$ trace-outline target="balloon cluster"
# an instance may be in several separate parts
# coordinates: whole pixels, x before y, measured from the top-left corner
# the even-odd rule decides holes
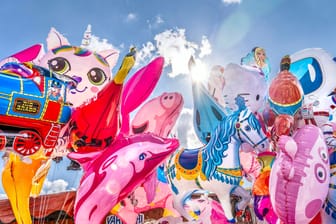
[[[183,108],[184,100],[182,94],[175,92],[166,92],[149,100],[161,76],[165,60],[160,55],[133,73],[133,69],[136,59],[136,48],[131,48],[124,57],[115,75],[111,72],[119,59],[119,51],[112,49],[97,52],[89,49],[87,45],[74,46],[55,29],[51,28],[47,40],[47,53],[39,43],[0,61],[1,98],[0,121],[0,150],[4,151],[5,164],[2,173],[2,183],[18,223],[32,223],[29,207],[29,197],[39,195],[53,161],[60,162],[65,156],[71,160],[67,170],[83,170],[74,205],[74,218],[76,223],[101,223],[107,215],[114,215],[125,223],[135,223],[139,214],[153,208],[164,208],[163,222],[169,220],[181,221],[181,217],[201,223],[253,222],[253,218],[264,220],[268,223],[332,223],[336,221],[335,183],[335,164],[336,128],[334,117],[336,80],[330,75],[336,72],[336,62],[322,49],[307,49],[282,57],[278,74],[271,78],[270,62],[263,47],[254,47],[238,64],[230,62],[227,66],[215,65],[211,70],[207,85],[195,80],[191,74],[194,131],[202,147],[179,150],[179,139],[170,136]],[[197,63],[191,58],[189,62],[190,74]]]

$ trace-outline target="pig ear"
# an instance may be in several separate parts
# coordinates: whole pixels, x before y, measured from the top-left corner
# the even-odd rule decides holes
[[[52,27],[48,35],[47,40],[47,46],[48,50],[54,49],[55,48],[66,45],[70,45],[69,41],[53,27]]]
[[[106,50],[98,52],[97,53],[101,55],[108,63],[111,69],[112,68],[116,65],[116,64],[119,57],[119,51],[118,51],[114,49],[108,49],[110,50]]]

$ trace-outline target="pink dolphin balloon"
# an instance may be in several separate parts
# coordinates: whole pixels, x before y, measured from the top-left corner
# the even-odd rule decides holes
[[[179,143],[177,139],[168,139],[162,138],[149,134],[141,134],[123,138],[119,138],[102,152],[82,153],[70,153],[69,158],[78,161],[83,166],[84,172],[80,185],[77,192],[74,211],[74,215],[76,223],[102,223],[103,219],[114,206],[147,180],[148,175],[151,174],[164,159],[179,147]],[[155,189],[150,190],[155,191]]]
[[[181,94],[176,92],[172,92],[168,93],[164,93],[146,102],[137,112],[131,123],[131,127],[130,134],[152,133],[161,137],[167,137],[175,124],[180,113],[183,107],[183,98]],[[147,180],[151,179],[148,183],[155,183],[156,189],[154,192],[147,192],[145,188],[140,187],[135,190],[132,195],[137,202],[136,204],[132,203],[127,199],[124,200],[124,205],[117,212],[118,217],[127,223],[135,223],[138,214],[151,208],[164,208],[167,213],[177,215],[177,213],[172,206],[172,198],[171,191],[168,185],[165,183],[158,181],[157,172],[153,172],[151,176]]]
[[[322,132],[317,126],[311,125],[305,125],[293,134],[293,138],[285,135],[280,136],[278,143],[279,153],[274,162],[271,170],[269,187],[272,205],[280,220],[285,223],[309,223],[321,209],[324,201],[328,193],[328,187],[330,180],[330,175],[328,151]]]

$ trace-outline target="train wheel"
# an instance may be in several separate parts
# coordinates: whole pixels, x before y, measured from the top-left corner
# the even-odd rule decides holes
[[[2,136],[1,133],[2,133],[4,132],[0,130],[0,146],[0,150],[3,150],[5,147],[7,143],[7,141],[6,136]]]
[[[26,131],[20,131],[19,134],[25,135],[27,136],[17,136],[14,138],[13,145],[13,149],[20,154],[26,156],[34,154],[36,152],[41,148],[42,142],[41,138],[36,132],[32,131],[24,130]]]

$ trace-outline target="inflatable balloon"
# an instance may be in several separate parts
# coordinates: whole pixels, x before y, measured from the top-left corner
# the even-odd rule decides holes
[[[269,88],[268,94],[269,96],[268,101],[271,107],[276,114],[286,114],[294,116],[297,111],[301,108],[304,96],[304,94],[300,83],[294,75],[288,71],[290,66],[290,60],[289,56],[285,56],[281,61],[281,72],[277,74],[271,82]]]
[[[29,207],[29,197],[31,196],[35,197],[38,196],[41,190],[49,169],[50,167],[50,161],[44,154],[43,150],[40,150],[33,155],[27,156],[24,161],[18,154],[11,152],[7,152],[5,157],[6,161],[2,173],[2,184],[10,202],[13,213],[15,217],[17,223],[22,224],[27,224],[32,223]]]
[[[294,117],[290,115],[286,114],[281,114],[277,116],[276,117],[273,126],[271,129],[271,136],[272,144],[271,144],[273,152],[274,151],[278,151],[277,147],[277,143],[279,138],[282,134],[283,135],[291,136],[295,128],[294,122]]]
[[[0,150],[10,148],[17,153],[24,156],[32,155],[43,147],[48,157],[56,145],[61,129],[69,121],[71,114],[71,106],[66,101],[66,92],[68,87],[73,85],[74,81],[70,78],[66,76],[61,78],[45,69],[39,66],[33,65],[30,63],[20,64],[22,63],[5,63],[0,69],[0,79],[2,83],[0,88],[0,92],[3,96],[0,106],[0,123],[2,127],[0,138]],[[54,95],[58,96],[57,100]]]
[[[176,92],[169,93],[163,93],[159,96],[152,99],[146,102],[137,112],[132,121],[131,126],[131,134],[144,133],[152,133],[162,137],[168,137],[171,130],[174,126],[180,114],[183,107],[183,98],[181,94]]]
[[[254,47],[251,52],[249,52],[246,56],[241,59],[241,65],[249,69],[257,71],[260,75],[264,76],[265,80],[268,80],[271,69],[269,60],[264,49],[260,47]]]
[[[161,217],[178,217],[179,215],[173,207],[172,196],[169,186],[165,183],[159,181],[156,185],[155,196],[152,202],[148,203],[146,198],[147,194],[143,187],[139,187],[135,189],[135,191],[122,200],[118,205],[114,207],[110,213],[116,216],[124,223],[136,223],[139,218],[145,213],[151,210],[157,209],[162,211]]]
[[[242,149],[239,153],[241,166],[242,166],[243,173],[245,177],[248,181],[253,183],[259,174],[260,172],[261,167],[260,164],[257,159],[257,153],[255,153],[253,147],[252,147],[248,144],[244,144],[242,145]]]
[[[330,177],[328,150],[323,137],[322,132],[319,128],[314,125],[309,124],[304,126],[293,133],[293,137],[282,135],[279,139],[278,144],[279,152],[272,166],[270,177],[270,185],[269,185],[271,200],[274,210],[282,222],[287,223],[307,223],[313,219],[322,208],[323,203],[327,196]]]
[[[167,176],[174,196],[174,206],[180,214],[190,221],[194,219],[184,208],[184,201],[196,191],[200,189],[215,193],[217,195],[228,221],[233,221],[234,217],[232,213],[230,199],[230,193],[241,196],[242,200],[237,205],[237,209],[242,210],[246,207],[250,199],[250,194],[243,189],[239,184],[242,178],[241,167],[239,161],[239,150],[242,142],[246,142],[254,146],[255,150],[265,151],[268,147],[267,137],[263,131],[259,122],[254,113],[246,107],[244,98],[237,97],[237,104],[239,108],[236,112],[224,117],[217,127],[211,134],[211,138],[205,146],[194,149],[185,149],[179,150],[170,157],[166,167]]]
[[[0,66],[2,66],[4,64],[11,62],[22,63],[29,62],[33,62],[34,64],[38,63],[38,61],[44,54],[43,44],[36,44],[32,46],[27,48],[8,57],[0,61]]]
[[[265,105],[266,96],[267,92],[267,83],[262,75],[256,72],[234,63],[230,63],[225,67],[223,75],[225,82],[224,86],[222,90],[222,95],[224,99],[225,105],[221,106],[230,111],[234,111],[238,108],[235,104],[235,99],[238,95],[245,99],[247,107],[248,107],[254,112],[261,112],[261,110]]]
[[[130,131],[131,131],[130,135],[146,133],[149,133],[157,135],[161,137],[167,137],[175,124],[183,106],[183,99],[182,95],[176,92],[164,93],[144,103],[139,109],[132,120]],[[152,177],[154,180],[150,182],[157,182],[156,187],[155,195],[154,199],[149,199],[142,187],[137,188],[132,194],[132,198],[138,203],[134,204],[131,200],[125,199],[123,201],[123,205],[116,206],[112,211],[112,213],[118,216],[122,220],[127,223],[135,223],[139,213],[143,212],[150,208],[158,208],[160,207],[164,209],[164,216],[173,215],[177,215],[175,211],[172,207],[172,195],[169,186],[165,183],[158,181],[157,172],[153,172]],[[127,134],[121,131],[122,135]],[[160,172],[161,168],[157,170]]]
[[[9,91],[16,91],[12,98],[13,102],[2,108],[14,105],[8,115],[16,115],[13,119],[4,119],[5,125],[14,125],[19,133],[14,139],[14,149],[27,157],[15,157],[15,161],[22,159],[19,168],[15,168],[19,162],[12,163],[11,154],[2,175],[18,180],[22,174],[20,170],[30,173],[26,176],[24,192],[20,181],[10,181],[6,185],[6,193],[13,195],[20,195],[20,201],[16,197],[8,196],[14,210],[18,208],[21,212],[15,214],[16,220],[22,220],[22,213],[26,218],[24,223],[29,223],[30,216],[26,203],[29,199],[30,194],[35,195],[39,194],[45,177],[50,167],[43,164],[50,164],[50,158],[55,156],[54,152],[60,147],[62,152],[69,141],[64,141],[63,145],[59,146],[59,140],[64,138],[61,134],[67,126],[73,108],[80,105],[88,99],[94,97],[99,89],[103,87],[112,76],[111,71],[119,55],[117,51],[113,50],[106,51],[99,54],[70,45],[66,38],[52,28],[47,39],[48,51],[45,55],[42,45],[38,44],[12,55],[1,62],[1,69],[7,75],[13,74],[18,80],[12,79],[8,82],[3,82],[2,87],[7,89],[5,94],[9,94]],[[42,159],[28,155],[38,151],[39,149],[44,150],[47,158]],[[6,145],[6,137],[1,135],[1,145]],[[19,91],[19,83],[22,83],[22,87]],[[31,163],[35,164],[33,169]],[[35,134],[40,133],[41,137]],[[71,65],[71,71],[68,70]],[[38,181],[38,184],[33,184]]]
[[[163,69],[164,63],[164,57],[156,57],[150,62],[145,66],[134,73],[126,83],[123,90],[122,94],[121,105],[121,111],[122,121],[120,133],[129,134],[130,130],[129,131],[130,125],[130,120],[129,115],[144,102],[149,96],[152,92],[160,78]]]
[[[266,220],[270,224],[276,224],[278,218],[275,212],[274,212],[270,198],[269,187],[269,179],[272,166],[274,160],[277,153],[271,152],[263,152],[258,154],[258,159],[262,165],[260,173],[257,177],[253,184],[252,190],[252,194],[254,198],[254,210],[257,217],[260,221]]]
[[[332,223],[336,222],[336,137],[335,133],[336,129],[336,123],[332,122],[331,122],[324,124],[321,129],[322,129],[324,136],[326,142],[329,149],[330,171],[330,177],[329,190],[328,195],[323,205],[323,207],[321,211],[321,217],[323,221],[322,223]]]
[[[314,100],[321,96],[322,97],[326,97],[334,90],[336,86],[336,82],[330,74],[334,74],[336,71],[336,64],[332,56],[328,52],[323,49],[319,48],[307,48],[294,53],[290,55],[291,61],[290,69],[289,71],[297,77],[300,82],[305,95],[309,100],[309,96],[315,96]]]
[[[329,190],[328,195],[323,205],[322,213],[321,214],[323,222],[324,223],[335,223],[336,221],[336,149],[334,148],[330,150],[330,157],[329,155],[330,161],[330,177]]]
[[[224,99],[222,95],[222,91],[224,87],[225,83],[225,80],[223,75],[224,71],[224,67],[223,67],[220,65],[216,65],[212,67],[210,73],[208,80],[208,92],[216,102],[218,102],[219,105],[225,105]]]
[[[314,118],[318,126],[320,126],[330,120],[334,120],[335,118],[336,99],[335,94],[336,82],[332,75],[336,72],[336,64],[334,59],[326,50],[319,48],[306,48],[290,55],[291,59],[291,63],[290,72],[296,76],[301,84],[305,97],[305,104],[313,106],[313,110]]]
[[[131,49],[130,53],[126,55],[118,71],[112,81],[111,81],[102,89],[98,92],[95,98],[90,99],[90,101],[76,108],[76,109],[72,115],[69,127],[70,142],[72,149],[78,152],[85,152],[100,151],[110,144],[115,139],[117,134],[119,133],[121,121],[120,107],[121,95],[123,87],[123,83],[130,70],[133,66],[135,62],[135,50]]]
[[[208,192],[200,190],[195,192],[194,192],[192,196],[187,198],[185,202],[184,209],[189,212],[192,217],[199,223],[205,224],[207,223],[216,224],[224,224],[228,223],[227,218],[226,218],[223,210],[219,202],[209,196],[209,192]]]
[[[195,132],[200,141],[205,144],[209,141],[210,136],[218,124],[222,120],[225,115],[224,110],[209,94],[206,88],[201,83],[193,82],[192,89],[193,93],[194,109],[194,126]]]
[[[244,98],[247,106],[254,112],[259,112],[264,107],[267,91],[267,84],[263,77],[257,72],[245,68],[236,64],[230,63],[224,68],[220,66],[215,66],[211,71],[208,82],[207,89],[201,83],[196,80],[192,80],[192,86],[194,106],[194,122],[195,132],[197,136],[202,143],[206,144],[210,136],[209,135],[214,129],[225,115],[237,110],[237,106],[235,103],[235,99],[238,95]],[[189,62],[189,69],[191,74],[193,74],[195,65],[195,62],[192,57]]]
[[[103,219],[114,206],[126,197],[138,187],[146,182],[148,177],[154,172],[158,165],[162,163],[170,153],[176,150],[180,143],[175,139],[168,139],[162,138],[149,134],[139,134],[124,138],[122,137],[117,139],[103,151],[86,153],[70,153],[68,156],[82,165],[84,172],[77,193],[74,211],[75,223],[101,223]],[[155,194],[155,184],[145,184],[147,194]]]
[[[209,140],[211,132],[215,129],[219,122],[222,120],[225,115],[224,110],[209,93],[207,89],[205,88],[203,84],[196,80],[192,80],[192,88],[194,111],[194,129],[197,136],[202,143],[207,144]],[[193,78],[193,74],[194,68],[196,64],[192,57],[189,62],[189,70]]]
[[[72,103],[74,107],[78,107],[88,100],[93,98],[112,78],[112,74],[111,72],[117,61],[119,56],[119,52],[113,49],[107,50],[100,52],[93,52],[87,49],[71,45],[67,39],[54,28],[51,28],[47,40],[47,46],[48,50],[44,56],[39,60],[39,65],[43,67],[48,68],[52,71],[60,75],[66,74],[77,81],[77,86],[68,93],[68,101]],[[120,76],[121,80],[114,80],[118,83],[122,82],[123,77]],[[78,97],[79,93],[81,97]]]
[[[0,138],[0,146],[1,150],[6,150],[5,154],[8,155],[8,159],[2,172],[3,177],[2,181],[6,194],[7,194],[16,218],[18,222],[31,223],[29,207],[29,196],[37,196],[40,192],[45,178],[48,172],[50,165],[50,158],[61,132],[61,128],[65,127],[70,118],[72,111],[71,105],[67,103],[66,94],[68,86],[75,86],[73,80],[66,76],[60,77],[42,67],[28,63],[9,62],[2,65],[0,69],[0,75],[2,83],[0,90],[3,96],[0,107],[0,123],[2,127]]]

